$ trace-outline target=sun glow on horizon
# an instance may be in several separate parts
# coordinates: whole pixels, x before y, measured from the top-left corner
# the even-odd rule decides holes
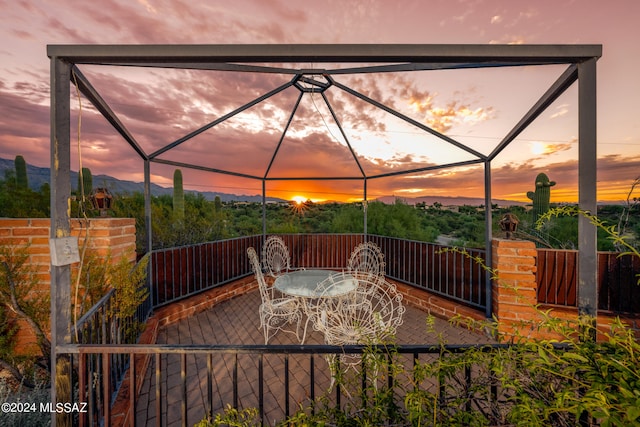
[[[298,205],[305,203],[305,202],[309,199],[305,197],[300,195],[295,195],[290,199]]]
[[[300,195],[295,195],[290,198],[291,202],[295,203],[297,205],[302,205],[308,202],[317,203],[327,202],[327,198],[318,198],[308,197]]]

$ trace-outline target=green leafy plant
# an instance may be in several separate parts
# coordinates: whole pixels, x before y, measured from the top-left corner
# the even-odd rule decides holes
[[[143,325],[134,319],[135,313],[142,302],[148,297],[149,293],[146,284],[147,269],[149,260],[148,254],[132,267],[127,257],[122,256],[119,261],[114,264],[110,264],[107,274],[110,285],[115,289],[114,299],[109,311],[109,315],[114,316],[120,323],[125,325],[125,336],[132,339],[138,336],[140,329]]]
[[[639,361],[640,343],[636,332],[617,317],[607,332],[602,329],[597,332],[595,319],[585,315],[569,321],[553,317],[551,310],[545,312],[535,307],[542,320],[530,326],[555,333],[556,339],[532,340],[518,335],[513,340],[518,345],[492,352],[492,370],[504,392],[502,408],[506,419],[515,425],[538,426],[573,426],[579,423],[594,422],[601,426],[640,425],[640,373]],[[549,210],[538,219],[537,228],[553,217],[582,215],[617,244],[627,249],[625,253],[640,257],[638,250],[627,242],[627,236],[621,236],[615,226],[608,225],[590,213],[573,206],[564,206]],[[490,272],[494,280],[500,280],[499,272],[484,265],[482,259],[474,259]],[[593,340],[600,332],[599,341]]]
[[[107,277],[111,262],[110,254],[106,258],[88,249],[88,243],[85,239],[81,252],[81,262],[78,268],[72,271],[73,294],[72,303],[72,311],[74,324],[83,315],[101,298],[105,295],[109,288]]]
[[[288,418],[279,422],[278,426],[471,426],[575,426],[582,423],[607,427],[639,425],[640,418],[640,344],[630,329],[617,320],[599,343],[586,339],[590,335],[591,319],[581,318],[570,321],[555,319],[547,314],[540,326],[556,331],[561,338],[552,340],[526,340],[522,337],[517,343],[498,346],[475,346],[463,350],[448,347],[443,340],[438,345],[438,358],[415,363],[411,370],[398,361],[398,355],[391,346],[384,351],[376,347],[365,348],[363,358],[372,362],[363,365],[360,371],[336,371],[336,385],[349,392],[342,395],[344,400],[338,408],[330,391],[304,406]],[[223,425],[254,426],[256,421],[238,416],[251,409],[239,411],[228,408],[225,413],[217,416],[218,425],[205,420],[197,426]],[[390,387],[387,382],[389,375],[393,379]]]
[[[569,321],[553,317],[551,312],[538,310],[541,320],[530,326],[555,333],[556,339],[532,340],[519,335],[509,339],[514,343],[496,347],[472,347],[460,353],[448,350],[442,341],[440,355],[433,363],[417,363],[410,375],[403,375],[406,381],[404,405],[398,412],[401,425],[427,425],[450,426],[467,425],[574,426],[580,423],[605,426],[640,425],[640,344],[634,330],[616,319],[608,331],[601,331],[600,341],[590,339],[595,335],[595,320],[585,315]],[[289,424],[321,425],[320,420],[329,420],[328,425],[374,425],[382,419],[372,419],[371,414],[381,413],[381,400],[373,399],[353,415],[333,406],[323,406],[320,411],[300,411]],[[473,328],[495,329],[495,320],[474,323]],[[473,259],[493,275],[495,280],[500,280],[500,273],[483,264],[482,259]],[[470,382],[463,381],[462,371],[473,370],[476,374]],[[437,378],[441,386],[435,390],[426,385],[432,378]],[[609,228],[615,239],[615,229]]]
[[[17,319],[23,321],[35,336],[42,356],[40,360],[48,369],[50,358],[51,344],[45,332],[48,326],[49,298],[48,293],[37,289],[39,284],[35,269],[29,262],[30,257],[28,245],[14,245],[5,241],[0,241],[0,304]],[[20,371],[14,364],[15,372]],[[5,360],[4,363],[12,364]]]
[[[202,420],[195,425],[195,427],[219,427],[223,426],[234,427],[257,427],[262,426],[258,414],[258,410],[255,408],[248,408],[241,410],[234,408],[229,405],[228,404],[223,413],[216,414],[214,418]]]
[[[29,410],[15,411],[0,411],[0,425],[5,427],[39,426],[43,427],[51,425],[51,413],[40,410],[42,404],[46,405],[50,400],[50,390],[41,382],[36,382],[35,386],[25,387],[23,382],[16,389],[9,384],[3,377],[0,381],[0,405],[7,404],[18,404],[22,407]]]
[[[118,261],[114,261],[111,253],[103,255],[91,250],[83,251],[81,267],[74,271],[75,288],[72,307],[74,323],[92,307],[113,288],[114,292],[107,314],[110,318],[115,319],[117,327],[124,333],[125,340],[135,340],[143,325],[134,319],[139,306],[147,298],[149,293],[146,284],[146,279],[149,256],[145,256],[135,265],[130,262],[131,254],[122,254]],[[80,340],[79,334],[75,339]],[[79,329],[76,333],[80,333]]]
[[[536,229],[542,229],[547,222],[556,217],[567,216],[582,216],[588,219],[590,223],[597,227],[597,229],[602,230],[615,247],[620,248],[621,252],[620,255],[631,255],[640,258],[640,250],[630,242],[631,236],[628,234],[621,234],[617,225],[610,225],[593,214],[574,205],[567,205],[554,208],[548,211],[539,218],[536,224]],[[638,284],[640,287],[640,275],[638,275]]]
[[[18,186],[16,179],[16,175],[14,170],[6,169],[4,179],[0,179],[0,217],[15,218],[40,218],[49,216],[50,206],[50,187],[48,183],[43,184],[38,191],[31,190],[31,188]]]
[[[17,360],[15,353],[16,339],[16,335],[18,331],[17,322],[12,317],[8,316],[7,309],[4,305],[0,305],[0,368],[8,370],[14,378],[21,378],[20,372],[16,370]]]

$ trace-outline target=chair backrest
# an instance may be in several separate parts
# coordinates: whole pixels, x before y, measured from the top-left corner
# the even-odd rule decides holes
[[[269,303],[271,300],[271,295],[265,280],[257,253],[253,247],[249,247],[247,250],[248,255],[252,269],[258,282],[260,292],[263,303]]]
[[[398,326],[402,325],[405,308],[402,303],[403,296],[398,293],[395,286],[385,280],[372,280],[364,278],[359,278],[359,284],[353,294],[348,297],[326,299],[317,306],[314,315],[314,328],[324,333],[326,343],[333,345],[362,344],[371,344],[384,343],[389,338],[395,335]],[[339,286],[341,281],[337,280],[334,285]],[[344,280],[352,280],[345,276]]]
[[[290,270],[290,258],[289,251],[284,241],[278,236],[269,236],[266,240],[263,246],[262,253],[262,261],[265,268],[269,275],[276,277]]]
[[[372,242],[358,244],[351,254],[348,263],[348,272],[355,273],[360,277],[364,277],[370,279],[384,279],[385,267],[384,256],[378,246]]]

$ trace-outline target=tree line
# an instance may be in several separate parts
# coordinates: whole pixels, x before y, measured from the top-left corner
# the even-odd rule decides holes
[[[367,208],[367,233],[435,243],[439,238],[454,246],[485,247],[485,210],[483,206],[467,206],[447,207],[439,203],[408,205],[399,199],[391,204],[374,201],[366,203],[270,203],[265,206],[266,233],[364,233],[364,209]],[[184,192],[182,188],[182,175],[177,169],[174,178],[174,194],[151,197],[152,237],[152,250],[258,234],[263,232],[263,208],[262,203],[222,202],[218,196],[212,202],[199,193]],[[508,212],[516,215],[520,222],[516,237],[536,241],[540,247],[577,249],[578,236],[577,217],[561,217],[549,222],[542,231],[534,228],[539,209],[516,206],[501,208],[492,205],[493,236],[502,236],[499,220]],[[16,171],[7,171],[0,181],[0,217],[50,217],[50,189],[47,183],[38,190],[31,190],[28,185],[25,162],[22,156],[16,156]],[[626,205],[606,205],[599,208],[598,215],[605,223],[617,226],[620,232],[636,245],[640,234],[640,203],[631,197],[637,181],[633,183]],[[147,246],[144,204],[144,194],[138,193],[114,195],[114,202],[107,214],[113,217],[127,217],[136,219],[138,254],[147,253]],[[71,212],[73,217],[100,216],[100,212],[92,207],[88,197],[92,190],[91,172],[84,168],[72,197]],[[598,251],[613,251],[618,250],[603,232],[599,230]],[[546,209],[555,205],[546,203]]]

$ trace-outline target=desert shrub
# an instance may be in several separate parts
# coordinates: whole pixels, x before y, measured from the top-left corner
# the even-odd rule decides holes
[[[41,383],[37,383],[36,387],[32,388],[21,387],[16,391],[4,378],[0,380],[0,404],[4,408],[0,413],[0,426],[7,427],[38,426],[44,427],[51,425],[51,416],[50,412],[42,410],[44,405],[50,401],[50,390]]]
[[[219,427],[223,426],[227,427],[257,427],[262,426],[258,415],[258,410],[255,408],[248,408],[243,410],[239,410],[228,405],[223,412],[218,414],[211,419],[204,419],[197,423],[194,427]]]
[[[45,332],[48,328],[50,306],[48,293],[39,289],[38,276],[34,268],[30,263],[29,245],[15,245],[5,241],[0,241],[0,302],[5,320],[2,326],[6,334],[2,338],[5,344],[0,351],[0,364],[6,369],[19,381],[29,382],[24,376],[30,373],[35,364],[41,363],[48,370],[50,359],[51,344]],[[13,320],[20,320],[31,330],[36,339],[40,355],[26,355],[18,357],[13,350],[13,338],[16,331]],[[7,316],[10,312],[12,317]]]
[[[149,292],[146,286],[147,268],[149,259],[149,255],[145,255],[139,262],[132,266],[130,262],[124,257],[114,264],[110,264],[108,271],[108,277],[110,285],[115,289],[114,299],[110,309],[109,315],[114,316],[117,320],[121,328],[125,338],[125,342],[134,342],[141,330],[143,326],[135,317],[136,312],[141,304],[148,296]]]

